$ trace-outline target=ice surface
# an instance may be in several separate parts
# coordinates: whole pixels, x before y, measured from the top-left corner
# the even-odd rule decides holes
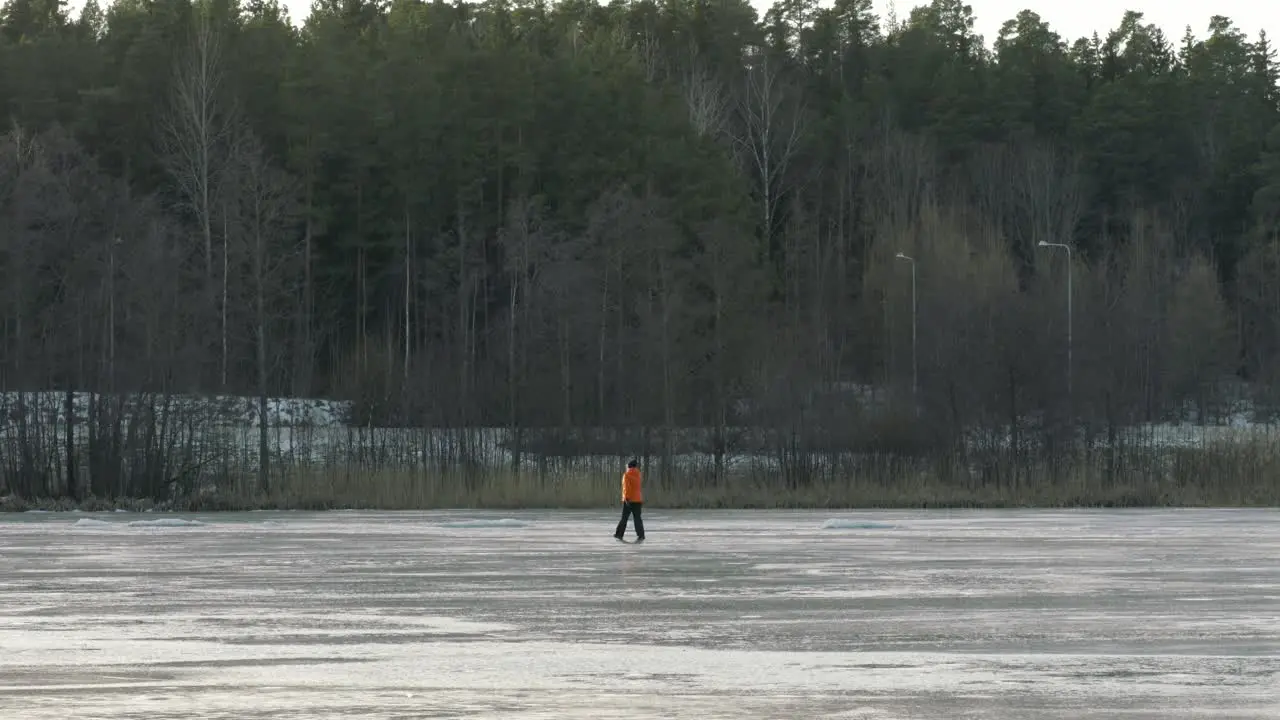
[[[89,528],[108,528],[118,524],[92,518],[81,518],[71,525],[74,527]]]
[[[146,520],[134,521],[127,523],[131,527],[196,527],[204,525],[202,521],[179,518],[160,518],[153,520]]]
[[[611,538],[616,513],[253,513],[155,518],[196,522],[169,533],[144,531],[130,513],[0,515],[0,719],[80,718],[732,718],[1280,718],[1280,513],[1263,511],[871,512],[670,512],[646,507],[647,544],[619,544]],[[892,527],[892,532],[836,532],[858,524]]]
[[[894,529],[896,526],[890,524],[834,518],[823,522],[822,529]]]
[[[150,520],[139,520],[127,522],[105,520],[94,518],[82,518],[72,523],[70,527],[94,530],[116,530],[124,528],[191,528],[204,526],[205,522],[175,517],[169,517]]]
[[[527,527],[529,523],[511,518],[496,518],[492,519],[478,518],[476,519],[452,521],[442,523],[443,527],[458,528],[508,528]]]

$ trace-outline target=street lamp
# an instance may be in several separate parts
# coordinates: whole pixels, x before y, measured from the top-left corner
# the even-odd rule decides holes
[[[908,256],[900,251],[895,258],[907,261],[911,264],[912,284],[912,371],[913,383],[912,388],[913,404],[917,413],[919,408],[918,401],[918,373],[917,350],[917,302],[916,279],[916,264],[914,258]]]
[[[1068,322],[1067,337],[1068,346],[1067,373],[1068,395],[1072,394],[1072,359],[1073,349],[1072,293],[1072,252],[1070,246],[1064,244],[1041,241],[1037,244],[1041,247],[1049,247],[1060,248],[1066,251],[1067,255],[1067,318]]]

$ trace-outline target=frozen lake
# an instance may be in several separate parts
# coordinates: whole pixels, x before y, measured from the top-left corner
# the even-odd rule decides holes
[[[36,514],[0,516],[0,716],[7,720],[157,718],[805,718],[1280,718],[1280,513],[1264,511],[864,512],[670,512],[655,508],[645,511],[647,544],[621,544],[611,538],[615,513],[253,513],[220,515]],[[174,517],[204,524],[171,527]]]

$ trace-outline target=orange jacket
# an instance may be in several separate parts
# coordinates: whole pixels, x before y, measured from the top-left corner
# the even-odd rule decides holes
[[[642,481],[641,474],[638,468],[628,468],[622,476],[622,498],[623,502],[631,502],[642,503],[643,501],[641,486]]]

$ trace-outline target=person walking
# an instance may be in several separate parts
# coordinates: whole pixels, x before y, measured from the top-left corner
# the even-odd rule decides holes
[[[629,518],[634,515],[635,529],[637,537],[637,542],[643,542],[645,538],[644,527],[641,514],[643,502],[642,486],[642,478],[637,461],[633,459],[628,462],[627,468],[622,477],[622,514],[614,535],[616,539],[623,541]]]

